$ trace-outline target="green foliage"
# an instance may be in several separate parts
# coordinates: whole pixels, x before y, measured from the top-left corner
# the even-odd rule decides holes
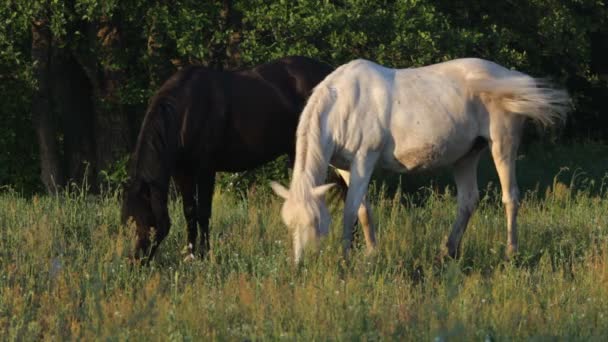
[[[224,192],[240,195],[245,195],[250,192],[261,192],[267,194],[271,192],[268,184],[271,180],[280,182],[288,185],[290,176],[287,167],[289,163],[287,156],[282,156],[271,162],[255,169],[236,173],[219,173],[216,177],[216,185],[220,187]]]
[[[102,181],[102,186],[109,190],[115,190],[119,189],[122,185],[126,183],[128,179],[128,168],[129,156],[125,156],[112,165],[110,169],[106,170],[101,170],[100,174]]]
[[[17,2],[13,11],[7,5],[0,5],[0,60],[0,186],[9,185],[16,189],[23,190],[39,190],[39,170],[37,160],[37,152],[30,114],[30,98],[35,82],[32,76],[32,68],[28,54],[29,24],[27,13],[31,13],[32,9],[27,6],[27,2]]]
[[[15,189],[32,191],[31,190],[39,190],[39,171],[37,159],[37,145],[31,141],[35,140],[31,122],[28,110],[28,93],[21,93],[19,89],[8,87],[0,83],[0,93],[10,97],[11,101],[4,102],[4,106],[0,111],[0,185],[10,185]]]
[[[81,63],[88,61],[125,74],[117,94],[119,104],[129,107],[130,122],[137,128],[149,98],[162,82],[166,74],[185,64],[200,63],[213,66],[248,66],[288,55],[306,55],[338,65],[355,58],[367,58],[392,67],[413,67],[460,57],[472,56],[486,58],[537,76],[546,76],[569,88],[577,108],[563,131],[571,138],[603,138],[606,133],[605,99],[608,93],[605,39],[608,35],[608,10],[603,2],[594,0],[562,1],[557,0],[503,1],[496,2],[452,0],[429,1],[347,0],[339,1],[317,0],[281,1],[261,0],[231,0],[232,10],[228,14],[221,1],[180,0],[176,1],[122,1],[78,0],[74,1],[10,0],[0,3],[0,65],[2,125],[0,129],[0,150],[9,152],[0,156],[0,184],[12,183],[18,187],[35,188],[37,176],[34,145],[36,140],[29,124],[31,95],[36,84],[32,76],[30,24],[34,18],[48,17],[53,37],[53,48],[73,53]],[[117,21],[123,42],[120,48],[109,51],[101,49],[99,38],[86,25],[105,21]],[[101,107],[109,113],[113,106]],[[22,153],[24,145],[29,147],[28,153]],[[20,166],[10,170],[7,164]],[[271,171],[285,174],[285,169]]]

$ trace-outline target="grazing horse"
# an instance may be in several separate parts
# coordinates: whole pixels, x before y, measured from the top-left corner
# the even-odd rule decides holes
[[[519,193],[515,172],[515,162],[525,119],[529,118],[545,125],[565,119],[570,102],[567,92],[553,88],[546,82],[482,59],[466,58],[412,69],[390,69],[366,60],[355,60],[338,68],[315,88],[301,116],[297,129],[296,158],[290,188],[286,188],[275,182],[271,184],[275,192],[285,199],[281,212],[284,223],[293,230],[295,261],[300,260],[304,246],[327,232],[330,220],[322,195],[331,185],[324,185],[328,164],[350,172],[350,181],[343,216],[343,239],[346,256],[352,240],[352,227],[358,207],[365,195],[375,165],[397,172],[410,172],[452,165],[457,189],[458,213],[446,246],[448,255],[452,257],[458,256],[462,236],[479,199],[476,171],[480,154],[488,144],[499,176],[502,192],[502,201],[506,207],[508,254],[516,253],[518,247],[516,218],[519,204]]]
[[[125,187],[122,214],[123,223],[130,217],[135,221],[137,238],[134,257],[142,257],[147,260],[153,255],[158,245],[168,234],[170,222],[167,206],[169,181],[172,176],[183,199],[183,210],[187,222],[188,242],[188,258],[193,258],[198,234],[197,222],[201,229],[200,250],[202,255],[209,247],[209,221],[216,171],[236,172],[251,169],[287,153],[292,161],[295,149],[295,132],[299,116],[312,89],[334,69],[330,65],[304,57],[289,57],[241,71],[216,71],[200,66],[186,67],[169,78],[151,100],[140,131],[129,169],[129,180]]]

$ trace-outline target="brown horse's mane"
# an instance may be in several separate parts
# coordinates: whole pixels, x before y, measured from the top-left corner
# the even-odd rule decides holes
[[[160,182],[158,186],[166,187],[168,183],[170,155],[176,155],[177,144],[175,140],[177,133],[177,129],[182,120],[179,110],[175,93],[196,74],[198,70],[205,67],[191,66],[183,69],[172,77],[154,94],[149,103],[136,144],[135,149],[131,156],[128,175],[131,182],[139,178],[149,182],[159,182],[159,178],[167,178],[167,182]]]

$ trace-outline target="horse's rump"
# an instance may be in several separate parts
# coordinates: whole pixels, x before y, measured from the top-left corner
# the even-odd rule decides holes
[[[569,98],[568,93],[564,90],[553,88],[550,82],[543,79],[533,78],[526,75],[513,75],[515,76],[495,79],[475,79],[467,80],[467,85],[472,92],[479,94],[486,94],[495,99],[504,111],[512,113],[524,115],[546,126],[554,124],[557,121],[564,121],[569,107]]]

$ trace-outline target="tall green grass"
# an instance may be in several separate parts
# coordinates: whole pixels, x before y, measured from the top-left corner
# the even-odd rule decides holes
[[[515,261],[505,261],[506,225],[499,192],[493,187],[486,191],[464,237],[462,259],[439,264],[435,262],[456,215],[456,203],[451,189],[439,192],[425,186],[417,195],[390,192],[380,185],[372,187],[371,196],[378,233],[378,252],[366,258],[360,240],[348,263],[341,260],[340,204],[335,207],[330,237],[321,242],[319,251],[309,251],[302,266],[293,266],[290,236],[279,220],[280,200],[261,191],[244,196],[215,192],[211,239],[212,251],[206,259],[184,264],[180,252],[186,240],[185,223],[178,200],[170,203],[173,227],[150,267],[131,267],[126,258],[133,242],[133,229],[119,224],[119,195],[110,193],[94,197],[76,189],[52,196],[26,198],[9,190],[0,195],[0,336],[5,340],[64,339],[107,340],[273,340],[277,339],[320,340],[447,340],[561,339],[576,340],[606,340],[608,333],[608,200],[600,180],[561,182],[558,175],[548,187],[526,192],[519,215],[520,255]]]

